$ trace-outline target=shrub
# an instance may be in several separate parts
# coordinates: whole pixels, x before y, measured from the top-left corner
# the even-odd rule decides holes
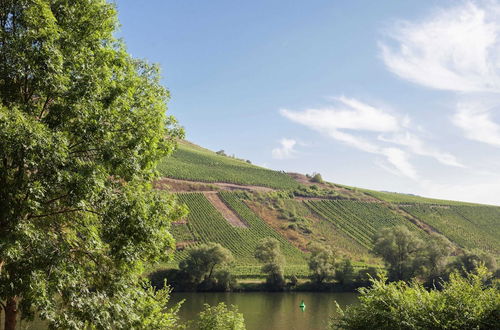
[[[310,180],[312,182],[318,183],[322,183],[324,182],[320,173],[313,173],[313,174]]]
[[[484,284],[483,278],[488,277],[486,267],[479,267],[475,273],[468,273],[466,278],[457,273],[452,274],[449,282],[443,283],[443,290],[426,290],[424,286],[414,281],[409,284],[402,281],[386,284],[386,278],[372,281],[372,288],[360,288],[360,304],[350,306],[344,311],[339,306],[340,316],[333,319],[330,325],[332,329],[500,329],[500,290],[496,287],[489,287]]]
[[[242,330],[246,329],[243,314],[239,313],[236,306],[232,305],[228,308],[224,303],[220,303],[216,306],[211,306],[205,303],[205,308],[199,315],[199,319],[196,323],[196,329],[203,330]]]

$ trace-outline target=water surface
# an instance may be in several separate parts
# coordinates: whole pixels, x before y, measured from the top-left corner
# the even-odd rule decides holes
[[[335,300],[343,307],[357,302],[357,296],[353,293],[326,293],[304,292],[273,293],[267,292],[247,292],[243,293],[173,293],[171,299],[173,303],[185,299],[179,314],[182,321],[196,319],[204,304],[216,305],[220,302],[236,305],[244,316],[246,325],[248,330],[317,330],[326,329],[330,316],[336,312]],[[306,305],[304,312],[299,309],[302,299]]]

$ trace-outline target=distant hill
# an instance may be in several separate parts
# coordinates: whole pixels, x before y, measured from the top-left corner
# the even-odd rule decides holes
[[[218,242],[232,251],[237,261],[233,271],[241,276],[260,277],[259,265],[252,255],[260,238],[271,236],[279,239],[287,261],[286,273],[290,274],[307,275],[306,257],[309,242],[317,242],[331,246],[337,251],[338,257],[346,256],[355,261],[354,266],[381,265],[381,261],[370,253],[375,233],[385,226],[405,225],[424,239],[431,232],[437,232],[445,236],[459,248],[479,248],[493,254],[498,259],[500,255],[500,207],[434,199],[413,195],[376,191],[328,183],[314,183],[305,175],[275,171],[250,164],[246,161],[219,154],[182,140],[173,156],[164,159],[158,168],[163,178],[156,183],[156,188],[174,191],[181,202],[188,206],[190,213],[182,222],[173,224],[172,231],[177,242],[177,249],[174,259],[168,266],[174,268],[185,255],[186,247],[204,242]]]

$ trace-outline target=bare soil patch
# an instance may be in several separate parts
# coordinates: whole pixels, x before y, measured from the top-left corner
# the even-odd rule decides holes
[[[205,197],[210,201],[213,206],[217,209],[230,224],[236,227],[242,227],[247,228],[248,224],[242,219],[230,208],[222,201],[216,192],[204,192]]]
[[[156,189],[167,190],[174,192],[216,192],[222,190],[227,190],[232,191],[239,190],[250,191],[267,192],[274,191],[274,189],[268,187],[249,185],[244,185],[229,183],[220,182],[212,183],[208,183],[193,181],[176,179],[168,178],[162,178],[154,182],[154,186]]]

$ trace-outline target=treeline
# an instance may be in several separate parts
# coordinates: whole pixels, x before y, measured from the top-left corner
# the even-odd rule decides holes
[[[286,277],[284,273],[285,260],[278,241],[270,237],[262,239],[255,249],[254,256],[262,265],[261,271],[266,277],[266,282],[257,286],[240,286],[230,270],[235,259],[230,251],[217,243],[210,243],[198,245],[189,249],[187,258],[181,261],[178,269],[161,270],[149,275],[154,286],[162,287],[164,280],[168,278],[168,284],[178,291],[209,291],[258,290],[281,291],[286,290],[335,291],[351,291],[359,287],[370,286],[372,278],[387,276],[388,281],[409,281],[415,278],[427,288],[435,287],[439,288],[449,279],[451,274],[456,271],[464,275],[475,271],[480,265],[484,265],[495,277],[499,275],[495,260],[492,256],[484,252],[459,250],[440,234],[432,234],[424,241],[404,226],[398,226],[384,229],[378,233],[372,252],[384,260],[385,269],[372,267],[355,270],[350,259],[337,257],[335,251],[325,245],[313,244],[309,246],[308,266],[310,271],[309,280],[300,282],[296,274]]]

